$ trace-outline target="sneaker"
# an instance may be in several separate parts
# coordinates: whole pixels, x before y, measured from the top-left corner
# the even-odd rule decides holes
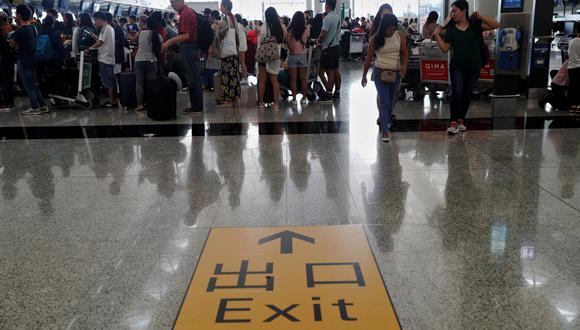
[[[458,123],[458,131],[461,132],[466,132],[467,130],[467,128],[465,124],[464,120],[459,120]]]
[[[333,103],[334,101],[332,94],[330,94],[326,93],[318,99],[318,102],[321,103]]]
[[[309,103],[307,98],[305,97],[303,97],[300,102],[301,105],[304,106],[309,104],[307,103]]]
[[[22,112],[23,115],[41,115],[42,113],[40,109],[36,109],[30,108]]]
[[[188,108],[182,111],[183,116],[184,115],[188,115],[201,114],[205,111],[202,110],[199,110],[195,111],[191,108]]]
[[[383,142],[390,142],[390,133],[388,132],[384,133],[383,134],[381,140]]]
[[[451,122],[447,130],[447,133],[450,135],[454,135],[458,134],[458,129],[457,122],[453,121],[454,122]]]
[[[40,110],[43,114],[45,114],[50,113],[50,109],[49,107],[45,105],[46,106],[41,107]]]
[[[340,101],[340,91],[335,91],[333,95],[334,102],[335,101]]]

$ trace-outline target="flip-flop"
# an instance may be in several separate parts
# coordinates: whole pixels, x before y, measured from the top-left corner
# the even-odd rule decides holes
[[[106,102],[103,106],[106,108],[110,109],[113,108],[118,107],[118,103],[114,103],[114,104],[110,102]]]

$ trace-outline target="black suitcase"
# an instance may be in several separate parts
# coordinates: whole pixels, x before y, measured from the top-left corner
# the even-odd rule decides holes
[[[136,89],[136,78],[134,72],[126,71],[128,72],[123,72],[119,74],[119,100],[121,104],[124,108],[134,108],[137,106]]]
[[[177,118],[176,112],[177,104],[177,83],[172,79],[165,77],[159,77],[148,82],[146,91],[147,99],[147,114],[150,119],[157,120],[169,120]]]

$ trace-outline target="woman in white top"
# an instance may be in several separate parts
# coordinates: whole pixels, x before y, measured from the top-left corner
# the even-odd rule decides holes
[[[569,52],[568,75],[569,79],[568,92],[568,97],[571,105],[570,112],[580,113],[580,31],[577,30],[577,37],[570,41],[569,48]]]
[[[146,89],[147,82],[156,78],[157,77],[158,67],[157,61],[161,54],[162,38],[158,32],[159,26],[156,20],[149,17],[143,30],[140,31],[138,37],[138,49],[135,58],[136,95],[137,99],[137,106],[134,111],[140,111],[144,110],[144,92]]]
[[[406,76],[409,59],[408,49],[406,45],[406,41],[402,34],[397,31],[398,25],[397,17],[392,14],[387,14],[383,16],[377,32],[371,39],[363,69],[363,77],[361,83],[364,88],[367,84],[367,74],[373,59],[376,56],[374,72],[375,80],[375,84],[380,101],[380,115],[379,120],[382,133],[382,141],[387,143],[390,139],[389,131],[391,115],[395,105],[395,99],[398,95],[397,88],[399,86],[401,78]]]

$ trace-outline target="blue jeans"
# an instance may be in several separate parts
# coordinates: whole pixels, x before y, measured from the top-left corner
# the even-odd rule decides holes
[[[146,88],[147,82],[156,78],[158,71],[158,67],[157,62],[145,61],[139,61],[135,63],[136,90],[137,104],[141,106],[144,104],[144,95]]]
[[[374,81],[379,97],[380,102],[379,113],[379,120],[381,124],[381,129],[383,133],[389,132],[389,127],[392,114],[395,106],[401,79],[400,72],[397,72],[397,78],[394,84],[387,84],[382,82],[380,78],[380,69],[376,68],[375,67],[374,72],[375,79]]]
[[[214,86],[214,75],[220,71],[216,69],[205,69],[204,71],[203,78],[203,82],[206,88],[213,88]]]
[[[38,87],[35,82],[35,70],[25,67],[21,61],[18,61],[17,66],[18,73],[24,88],[26,90],[30,103],[32,109],[37,109],[46,105],[42,93]]]
[[[450,69],[450,76],[452,88],[452,92],[450,105],[451,111],[451,122],[461,120],[459,119],[465,120],[468,111],[470,106],[475,84],[479,78],[480,73],[473,73],[467,72],[457,69]]]
[[[193,111],[203,111],[203,96],[201,78],[200,51],[196,43],[187,42],[180,45],[180,52],[185,68],[188,86],[191,107]]]

